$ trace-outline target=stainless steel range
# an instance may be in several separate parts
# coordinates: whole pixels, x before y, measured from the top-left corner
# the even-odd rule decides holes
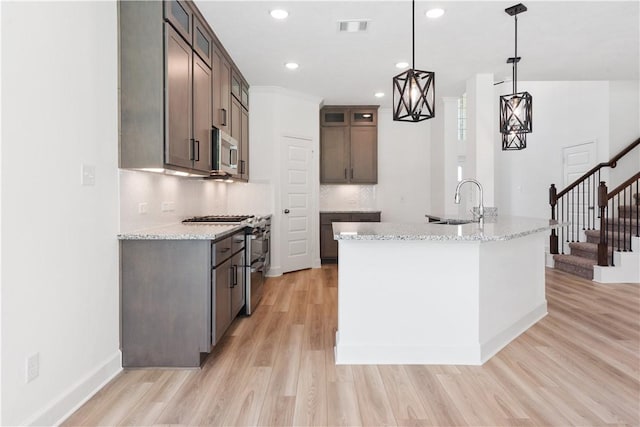
[[[189,218],[182,222],[186,224],[219,224],[232,225],[237,224],[246,226],[245,240],[245,313],[250,316],[256,308],[262,296],[265,277],[270,266],[270,227],[271,223],[270,216],[242,215],[210,215],[204,216]]]

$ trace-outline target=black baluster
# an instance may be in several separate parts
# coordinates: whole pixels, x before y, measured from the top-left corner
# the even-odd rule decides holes
[[[561,230],[561,234],[560,239],[562,247],[561,249],[561,253],[564,254],[565,240],[565,227],[563,227],[559,230]],[[562,197],[561,200],[561,206],[560,210],[561,216],[561,222],[564,223],[564,197]]]
[[[590,175],[587,179],[587,210],[588,208],[587,215],[587,229],[589,230],[593,229],[591,227],[592,222],[591,215],[591,177]]]
[[[624,204],[625,202],[627,189],[625,188],[624,187],[623,194],[623,204],[622,206],[618,208],[618,221],[623,221],[623,237],[622,239],[624,247],[623,252],[627,252],[627,245],[626,239],[627,241],[626,232],[626,228],[627,230],[626,223],[626,218],[621,218],[620,211],[621,208],[624,208]]]
[[[632,209],[633,208],[635,207],[636,215],[636,237],[640,237],[639,233],[640,231],[640,204],[637,204],[640,200],[640,199],[638,199],[637,200],[636,205],[632,205]],[[640,180],[636,180],[636,194],[638,198],[640,198],[639,186]]]

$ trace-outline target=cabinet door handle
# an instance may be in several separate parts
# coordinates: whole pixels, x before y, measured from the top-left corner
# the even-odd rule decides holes
[[[195,156],[194,155],[195,149],[195,145],[194,147],[195,140],[193,139],[189,139],[189,160],[191,160],[193,161]]]
[[[353,168],[351,168],[351,171],[350,176],[352,180],[354,177],[354,173]]]
[[[345,168],[344,171],[344,178],[347,179],[347,168]]]
[[[194,140],[195,146],[195,161],[200,161],[200,157],[199,153],[200,149],[200,141],[198,140]]]
[[[237,265],[233,265],[234,272],[233,273],[233,287],[237,286],[238,284],[238,267]]]
[[[230,266],[229,269],[229,288],[233,288],[234,287],[233,266]]]
[[[227,110],[223,108],[222,110],[221,108],[222,118],[222,126],[227,126]]]

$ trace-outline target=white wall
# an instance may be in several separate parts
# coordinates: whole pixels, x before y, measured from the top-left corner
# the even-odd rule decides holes
[[[378,119],[378,182],[376,191],[377,205],[378,209],[382,211],[382,217],[384,222],[424,222],[430,206],[431,173],[430,169],[431,141],[431,127],[430,120],[417,123],[405,122],[397,122],[392,120],[392,110],[387,108],[380,108]]]
[[[0,143],[0,356],[2,355],[2,333],[3,329],[2,320],[2,250],[3,243],[2,232],[3,227],[2,216],[2,201],[1,192],[3,180],[2,179],[2,144]],[[2,366],[0,361],[0,425],[2,425]],[[2,129],[2,104],[0,101],[0,129]],[[0,81],[2,77],[2,57],[0,54]],[[3,8],[0,2],[0,24],[2,21],[2,12]],[[3,99],[2,89],[3,85],[0,83],[0,100]],[[0,44],[2,40],[2,33],[0,33]],[[0,142],[5,139],[0,137]],[[0,48],[1,53],[2,48]]]
[[[120,369],[118,325],[118,274],[117,81],[116,2],[2,2],[2,9],[2,220],[2,303],[1,318],[2,425],[53,424]],[[25,380],[25,359],[39,352],[40,376],[28,384]],[[95,165],[95,186],[81,186],[81,164]]]
[[[634,141],[640,137],[640,83],[636,81],[611,81],[609,85],[609,99],[610,147],[610,157],[614,156]],[[634,151],[621,160],[616,168],[611,171],[609,188],[614,188],[640,170],[640,147],[636,147]]]
[[[549,218],[548,189],[551,183],[555,183],[557,188],[562,188],[562,148],[592,141],[597,141],[597,162],[609,160],[609,83],[604,81],[592,82],[544,82],[518,82],[519,91],[529,91],[533,98],[533,133],[527,135],[527,148],[520,151],[497,151],[495,160],[496,170],[496,204],[500,214],[545,218]],[[510,92],[511,87],[496,86],[495,100],[497,109],[499,95]],[[501,144],[496,139],[495,144]]]
[[[493,74],[477,74],[467,80],[466,86],[467,100],[467,139],[466,143],[467,151],[465,166],[468,170],[462,178],[475,178],[483,185],[484,206],[491,207],[495,206],[495,166],[496,140],[498,132],[496,132],[496,120],[494,120],[494,106],[496,102],[493,85]],[[474,206],[479,199],[477,190],[471,184]]]

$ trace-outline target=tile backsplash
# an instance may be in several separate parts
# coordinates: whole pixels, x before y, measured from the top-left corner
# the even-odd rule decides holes
[[[377,209],[376,191],[376,185],[320,185],[319,205],[320,211],[343,210],[373,210]]]
[[[272,199],[272,188],[270,184],[238,183],[229,184],[209,180],[185,178],[159,174],[121,169],[119,173],[120,199],[120,232],[128,232],[156,226],[171,224],[191,216],[215,214],[265,214],[273,212]]]

